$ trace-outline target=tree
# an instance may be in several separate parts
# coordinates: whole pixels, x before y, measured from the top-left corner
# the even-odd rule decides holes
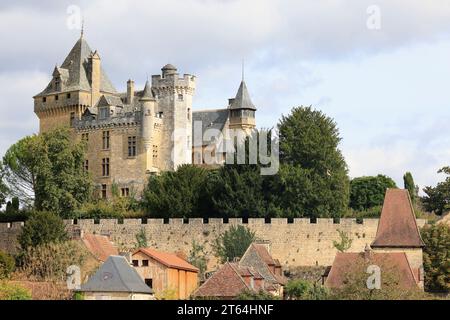
[[[343,252],[347,251],[351,247],[352,241],[348,234],[341,230],[337,230],[340,237],[340,241],[339,242],[335,241],[333,241],[333,245],[338,251]]]
[[[408,190],[409,193],[411,198],[412,202],[415,203],[418,196],[418,187],[415,185],[413,177],[411,173],[410,172],[406,172],[403,177],[404,185],[404,189]]]
[[[423,190],[426,195],[420,199],[425,210],[429,212],[433,212],[438,215],[441,215],[450,209],[450,167],[444,167],[437,172],[440,173],[445,173],[447,176],[445,180],[438,183],[435,187],[427,186]]]
[[[4,173],[2,164],[0,161],[0,208],[5,204],[7,196],[8,190],[5,183],[4,182]]]
[[[255,239],[255,233],[248,228],[241,225],[236,226],[232,225],[230,229],[226,231],[218,237],[213,245],[216,257],[220,259],[223,264],[227,261],[231,261],[236,258],[240,258]]]
[[[450,226],[444,223],[437,224],[424,226],[421,230],[421,235],[425,244],[424,251],[425,288],[427,291],[438,292],[450,292]]]
[[[8,149],[3,159],[5,178],[12,194],[26,204],[34,203],[35,209],[55,212],[61,215],[67,215],[89,199],[92,191],[92,182],[87,172],[83,168],[85,143],[74,143],[69,129],[60,128],[37,135],[27,137],[20,140]]]
[[[380,174],[376,176],[368,176],[355,178],[351,180],[350,185],[350,207],[355,210],[366,210],[378,206],[382,205],[385,197],[386,189],[391,188],[398,188],[393,180],[393,179],[387,176]]]
[[[326,300],[328,293],[327,289],[323,287],[316,283],[312,283],[308,281],[300,279],[296,279],[294,280],[290,280],[286,285],[284,289],[285,294],[287,299],[292,300]]]
[[[300,208],[306,213],[313,212],[315,216],[340,216],[348,206],[349,188],[348,169],[343,156],[338,147],[341,140],[336,123],[330,118],[321,112],[310,107],[295,107],[288,116],[283,116],[278,125],[280,149],[280,163],[285,165],[284,173],[295,172],[295,178],[303,182],[308,189],[292,187],[288,203],[294,203],[295,207]],[[282,171],[280,175],[281,187],[290,188],[285,179]],[[284,195],[281,189],[278,194]],[[280,199],[277,203],[286,202]],[[295,167],[290,170],[290,166]]]
[[[149,216],[154,217],[166,218],[177,217],[182,217],[186,218],[198,216],[200,199],[204,195],[203,191],[206,178],[208,174],[206,170],[196,166],[190,165],[182,165],[174,172],[170,171],[164,172],[158,176],[150,176],[149,181],[143,193],[142,205],[144,209],[148,211]]]
[[[189,253],[188,262],[199,269],[200,276],[200,280],[203,281],[204,279],[208,261],[206,252],[205,251],[204,246],[198,244],[194,239],[192,243],[192,248]]]
[[[68,238],[63,220],[55,214],[47,212],[34,212],[31,216],[22,229],[22,231],[18,238],[18,242],[23,250],[27,250],[28,247],[35,247],[39,245],[51,243],[56,243],[64,241]]]
[[[7,279],[8,279],[15,268],[15,261],[13,257],[5,252],[1,251],[0,252],[0,280]]]
[[[141,228],[139,232],[135,235],[136,241],[136,248],[144,248],[148,247],[147,240],[147,238],[146,233],[144,228]]]

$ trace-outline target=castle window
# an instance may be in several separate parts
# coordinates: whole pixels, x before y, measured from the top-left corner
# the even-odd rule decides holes
[[[191,110],[189,107],[187,110],[187,119],[190,120],[190,116]]]
[[[84,166],[83,166],[85,171],[88,172],[89,170],[89,160],[85,160],[84,162]]]
[[[178,94],[178,99],[179,101],[183,101],[183,94]]]
[[[124,197],[129,197],[130,192],[129,188],[121,188],[121,196]]]
[[[128,137],[128,157],[135,157],[137,153],[137,150],[136,146],[137,144],[137,140],[136,136],[132,136]]]
[[[102,173],[103,177],[108,177],[110,174],[110,159],[108,158],[103,158],[102,161]]]
[[[159,118],[163,118],[163,112],[161,111],[157,113],[157,117]]]
[[[54,89],[55,91],[59,91],[60,89],[60,80],[59,78],[55,78],[54,83]]]
[[[89,133],[82,133],[82,134],[81,138],[83,142],[88,142],[89,140]]]
[[[102,135],[103,149],[104,150],[106,150],[110,148],[110,132],[108,131],[103,131]]]
[[[106,184],[102,184],[101,193],[101,197],[102,199],[106,199],[107,197],[107,186]]]
[[[70,115],[70,126],[73,127],[75,119],[75,112],[71,112]]]
[[[43,97],[42,100],[43,103],[47,102],[46,101],[46,97]]]
[[[58,101],[59,100],[59,96],[57,95],[55,95],[55,101]]]
[[[105,119],[109,117],[109,112],[108,107],[101,107],[100,110],[100,119]]]
[[[69,93],[67,93],[66,96],[67,99],[70,99],[71,98],[71,94]]]

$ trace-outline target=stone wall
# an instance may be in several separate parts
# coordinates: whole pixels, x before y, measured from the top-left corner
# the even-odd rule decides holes
[[[319,219],[314,223],[308,219],[299,218],[291,220],[280,218],[272,219],[268,222],[264,219],[248,219],[247,223],[243,223],[242,219],[229,219],[227,224],[221,218],[211,218],[206,221],[202,219],[191,219],[187,220],[179,219],[148,219],[145,224],[141,219],[126,219],[121,222],[115,219],[102,219],[98,221],[87,219],[76,221],[66,219],[67,229],[74,229],[81,228],[85,232],[108,235],[115,244],[122,250],[130,250],[134,248],[136,241],[136,235],[142,228],[147,235],[148,245],[158,250],[173,252],[181,251],[188,255],[194,240],[204,246],[210,260],[208,264],[209,269],[214,268],[217,263],[212,252],[212,245],[217,237],[232,225],[242,224],[254,231],[258,240],[269,242],[272,255],[279,260],[285,269],[292,267],[305,266],[327,266],[332,264],[336,251],[333,245],[333,241],[339,241],[340,237],[337,230],[341,230],[349,235],[353,241],[349,252],[362,252],[365,246],[373,241],[376,234],[378,219],[364,219],[359,223],[354,219],[341,219],[338,223],[334,223],[332,219]],[[4,241],[11,242],[17,232],[15,223],[12,228],[6,228],[1,224],[1,240],[0,247],[13,247],[13,244],[4,245]],[[425,224],[425,220],[418,219],[418,224],[420,228]]]
[[[17,238],[21,231],[24,224],[23,222],[13,222],[11,223],[0,223],[0,251],[4,251],[10,253],[16,253],[18,245]]]

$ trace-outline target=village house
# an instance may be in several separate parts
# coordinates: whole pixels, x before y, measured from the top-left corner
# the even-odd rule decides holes
[[[330,288],[338,288],[344,285],[346,273],[356,269],[359,266],[377,265],[383,270],[387,270],[396,276],[400,287],[406,289],[423,288],[424,275],[423,268],[423,254],[422,249],[424,245],[418,228],[412,203],[408,191],[401,189],[387,189],[377,230],[375,239],[370,246],[367,244],[364,252],[338,252],[331,267],[326,272],[324,276],[324,285]]]
[[[121,256],[110,256],[101,266],[93,276],[84,284],[82,284],[80,290],[84,295],[84,300],[155,300],[154,295],[152,290],[146,285],[137,272],[129,263],[125,257]]]
[[[159,251],[149,248],[141,248],[132,253],[132,263],[135,268],[148,287],[155,291],[155,296],[166,299],[170,298],[177,299],[187,299],[198,286],[198,277],[199,269],[174,254]]]

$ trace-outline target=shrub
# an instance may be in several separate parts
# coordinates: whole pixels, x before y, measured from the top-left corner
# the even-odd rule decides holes
[[[292,280],[287,283],[284,289],[285,294],[287,299],[294,300],[323,300],[327,298],[328,294],[327,289],[315,283],[300,279],[295,279],[297,280]]]
[[[250,245],[255,239],[255,233],[248,228],[241,225],[236,226],[231,226],[229,230],[226,231],[218,237],[213,245],[213,248],[217,257],[221,260],[222,263],[233,260],[235,258],[240,258],[245,252]]]
[[[0,282],[0,300],[30,300],[32,299],[31,294],[28,290],[20,286],[13,284],[9,284],[5,282]]]
[[[15,268],[15,262],[14,258],[10,255],[4,252],[0,251],[0,280],[4,279],[8,279]]]

